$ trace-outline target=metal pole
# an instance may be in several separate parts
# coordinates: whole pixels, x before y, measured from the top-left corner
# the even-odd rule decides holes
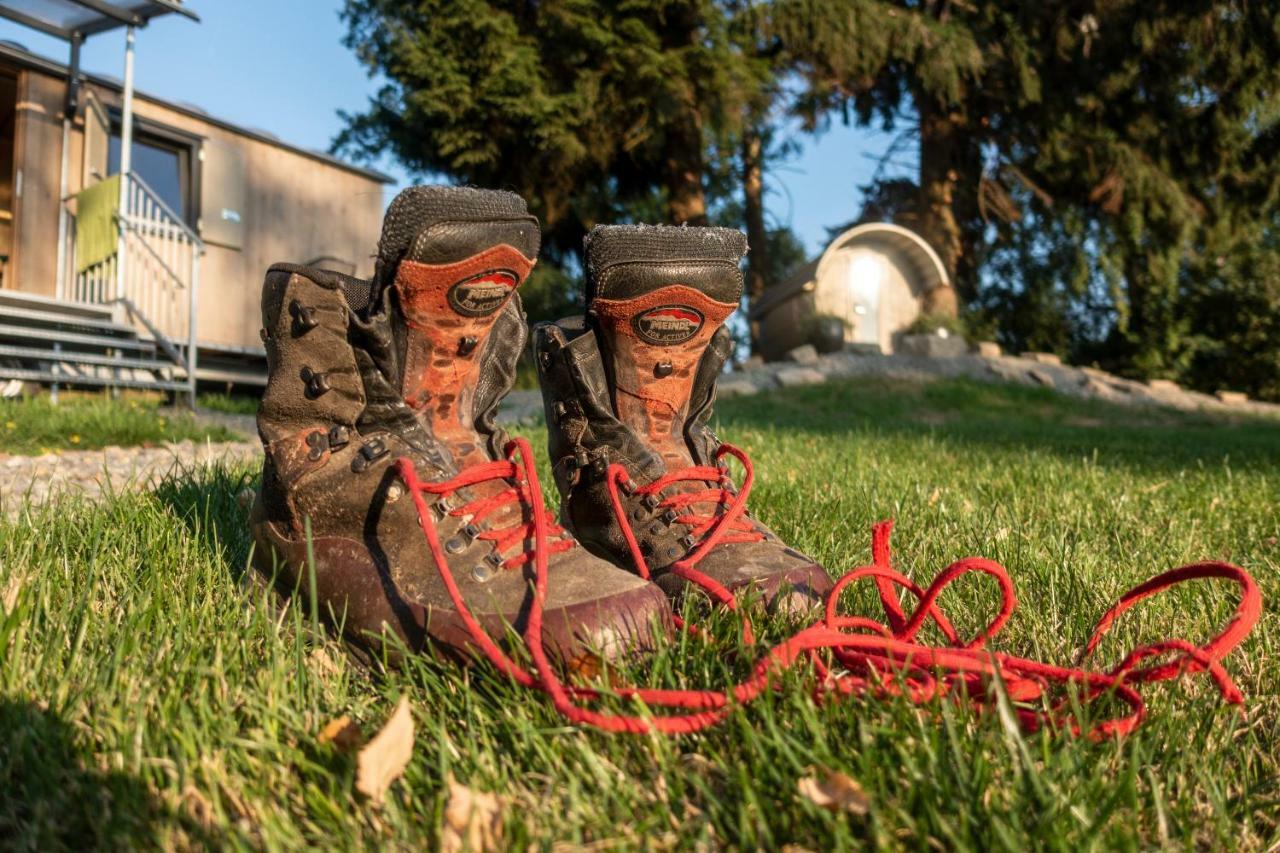
[[[68,213],[66,207],[66,200],[69,190],[69,172],[70,138],[72,121],[78,107],[78,97],[80,65],[80,52],[83,36],[77,32],[72,34],[70,42],[70,55],[67,94],[63,111],[58,236],[55,296],[60,299],[65,297],[67,258]]]
[[[189,285],[189,325],[187,351],[187,370],[189,405],[193,412],[196,408],[197,390],[196,372],[197,368],[197,320],[200,258],[201,248],[200,244],[193,242],[191,249],[192,253],[191,274]]]
[[[126,236],[124,218],[127,213],[133,134],[133,108],[135,27],[131,25],[126,28],[126,42],[123,99],[121,126],[120,169],[120,194],[118,216],[122,217],[119,228],[117,248],[116,290],[115,299],[125,295],[126,266],[125,251]]]

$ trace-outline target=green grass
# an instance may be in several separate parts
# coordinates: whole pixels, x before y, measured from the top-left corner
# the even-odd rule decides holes
[[[112,400],[102,395],[70,397],[55,405],[46,398],[0,400],[0,453],[18,455],[41,454],[57,450],[94,449],[115,445],[126,447],[187,440],[234,441],[237,437],[222,427],[199,424],[188,415],[160,409],[157,403],[143,399]]]
[[[1246,718],[1219,706],[1204,679],[1147,688],[1150,721],[1128,740],[1092,743],[1046,732],[1022,738],[1000,722],[943,703],[920,710],[900,701],[813,702],[803,673],[705,734],[681,738],[610,736],[565,726],[541,697],[516,689],[485,668],[466,672],[424,661],[374,680],[292,610],[280,619],[237,585],[249,548],[237,495],[255,472],[218,470],[94,508],[71,499],[0,528],[0,595],[16,599],[0,623],[0,837],[23,847],[330,846],[432,848],[442,820],[446,777],[503,796],[506,845],[601,842],[609,847],[765,846],[1009,849],[1265,848],[1280,839],[1280,626],[1272,610],[1226,664],[1250,699]],[[1206,557],[1238,561],[1255,574],[1269,603],[1278,597],[1280,436],[1274,424],[1107,408],[1030,390],[960,383],[920,385],[864,381],[722,403],[718,432],[753,455],[759,474],[752,506],[783,536],[836,572],[869,560],[869,524],[894,516],[897,566],[922,583],[957,557],[979,553],[1004,563],[1014,577],[1022,606],[999,639],[1000,649],[1067,663],[1107,604],[1127,587],[1165,568]],[[381,809],[353,795],[354,759],[315,740],[325,722],[347,713],[371,732],[407,694],[419,729],[414,760]],[[1206,582],[1144,603],[1103,646],[1099,663],[1116,660],[1139,638],[1203,638],[1223,624],[1234,603],[1234,589]],[[752,655],[727,641],[710,649],[682,641],[621,674],[653,685],[721,686],[749,670]],[[798,798],[797,782],[813,768],[841,770],[859,781],[873,803],[866,817],[828,813]],[[972,578],[948,592],[941,603],[964,629],[984,623],[997,600],[991,586]],[[789,627],[774,624],[765,630],[775,640]]]
[[[197,403],[199,408],[221,413],[236,415],[249,415],[256,416],[261,400],[261,394],[256,396],[240,394],[235,395],[223,393],[203,393],[198,396]]]

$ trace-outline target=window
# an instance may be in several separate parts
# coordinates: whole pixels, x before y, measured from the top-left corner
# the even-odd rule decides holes
[[[132,147],[132,171],[142,179],[160,199],[188,224],[194,224],[194,209],[192,187],[192,144],[145,130],[135,125]],[[117,174],[120,169],[121,140],[118,122],[113,126],[108,155],[108,174]]]

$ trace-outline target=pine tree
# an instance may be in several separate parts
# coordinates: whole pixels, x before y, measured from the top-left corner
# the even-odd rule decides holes
[[[514,190],[526,197],[543,223],[552,260],[577,252],[584,230],[597,223],[656,213],[660,221],[706,223],[710,176],[723,165],[710,161],[734,156],[746,98],[759,87],[760,64],[747,63],[730,34],[731,10],[710,0],[543,0],[537,3],[513,0],[347,0],[343,15],[348,27],[347,41],[370,70],[387,81],[363,113],[343,116],[347,126],[334,144],[338,150],[369,157],[389,150],[416,174]]]

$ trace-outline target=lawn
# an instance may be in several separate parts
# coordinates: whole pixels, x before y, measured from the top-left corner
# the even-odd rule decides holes
[[[61,402],[54,404],[46,398],[0,400],[0,454],[26,455],[43,454],[51,451],[97,449],[113,445],[129,447],[190,439],[196,441],[225,441],[239,438],[222,427],[199,424],[188,414],[163,408],[154,400],[139,397],[113,401],[102,395],[65,395]]]
[[[1204,678],[1147,688],[1149,721],[1128,739],[1094,743],[1046,731],[1023,738],[1000,720],[942,703],[919,709],[899,699],[813,703],[807,674],[790,673],[775,690],[707,733],[679,738],[610,736],[564,725],[541,696],[521,691],[485,668],[467,672],[423,661],[383,678],[371,678],[293,609],[278,617],[239,585],[249,545],[237,496],[256,473],[224,470],[193,476],[98,508],[69,500],[0,529],[0,768],[0,843],[40,849],[63,846],[432,847],[444,817],[448,779],[501,798],[504,844],[684,847],[689,845],[1004,849],[1186,847],[1264,849],[1280,840],[1280,623],[1271,610],[1226,664],[1249,699],[1247,715],[1220,707]],[[897,567],[923,583],[955,558],[979,553],[1006,565],[1017,585],[1021,607],[998,640],[1001,650],[1066,664],[1115,595],[1160,570],[1206,557],[1239,562],[1257,576],[1268,604],[1280,596],[1277,497],[1280,492],[1280,432],[1274,424],[1122,409],[1060,398],[1047,391],[949,382],[921,385],[866,380],[721,403],[718,433],[753,454],[758,474],[752,506],[777,532],[836,572],[870,561],[869,524],[893,516]],[[355,759],[316,736],[329,721],[347,714],[371,734],[402,698],[409,697],[418,731],[414,759],[380,808],[354,794]],[[1206,581],[1143,603],[1103,645],[1097,664],[1114,663],[1138,640],[1175,636],[1201,641],[1224,624],[1235,603],[1235,588]],[[735,646],[732,620],[712,617],[720,642],[710,648],[682,639],[615,676],[656,686],[721,686],[749,672],[754,652]],[[799,780],[833,769],[856,779],[871,801],[866,815],[824,811],[798,794]],[[991,584],[967,578],[941,602],[964,630],[986,623],[997,600]],[[765,624],[768,640],[795,626]]]

